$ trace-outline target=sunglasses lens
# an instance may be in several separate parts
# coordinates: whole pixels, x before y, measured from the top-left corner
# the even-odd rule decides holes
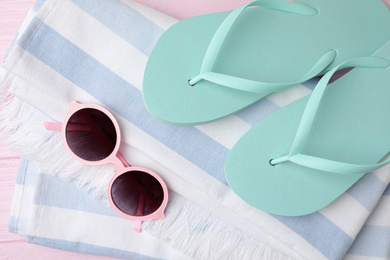
[[[108,157],[113,151],[115,147],[117,139],[116,129],[111,119],[106,114],[99,110],[90,108],[89,108],[79,110],[70,117],[66,127],[66,140],[72,152],[82,159],[90,161],[98,161]]]
[[[117,178],[114,181],[111,188],[111,193],[112,199],[115,204],[120,210],[129,215],[136,216],[144,216],[149,215],[157,210],[161,205],[163,201],[164,195],[163,189],[158,180],[148,173],[140,171],[130,171],[121,175]]]

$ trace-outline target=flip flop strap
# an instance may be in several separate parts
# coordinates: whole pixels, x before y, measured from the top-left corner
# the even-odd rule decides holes
[[[275,165],[286,161],[290,161],[303,166],[323,171],[341,174],[362,174],[379,168],[390,162],[390,158],[379,163],[375,164],[355,164],[336,161],[331,160],[308,155],[300,154],[303,148],[306,140],[309,133],[322,98],[330,79],[334,73],[338,70],[349,67],[378,68],[385,68],[390,66],[390,60],[379,57],[367,57],[365,58],[359,58],[346,61],[337,66],[324,75],[315,88],[310,97],[304,111],[291,149],[289,154],[285,156],[271,160],[270,164]]]
[[[200,81],[205,80],[231,88],[249,92],[265,93],[269,93],[285,89],[285,88],[296,85],[318,75],[322,71],[333,61],[336,56],[336,52],[331,50],[324,54],[303,78],[290,82],[262,82],[246,79],[224,74],[212,72],[213,67],[222,46],[226,37],[237,19],[247,7],[260,6],[277,10],[301,15],[310,16],[316,15],[319,11],[305,4],[293,1],[279,0],[259,0],[251,2],[240,7],[229,14],[221,24],[211,40],[203,60],[199,75],[189,81],[189,85],[194,85]]]

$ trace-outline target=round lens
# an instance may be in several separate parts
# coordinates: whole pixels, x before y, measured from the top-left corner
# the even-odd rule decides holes
[[[112,199],[115,204],[120,210],[129,215],[136,216],[144,216],[149,215],[156,211],[162,204],[164,196],[163,188],[157,179],[148,173],[140,171],[129,171],[117,177],[114,181],[111,188],[111,193]]]
[[[108,157],[114,150],[117,140],[117,136],[115,127],[111,119],[106,114],[99,110],[90,108],[88,108],[79,110],[71,116],[66,126],[66,138],[68,145],[72,152],[82,159],[90,161],[98,161]]]

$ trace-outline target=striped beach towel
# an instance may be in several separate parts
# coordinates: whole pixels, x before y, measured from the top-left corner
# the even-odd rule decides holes
[[[26,235],[29,242],[73,251],[132,259],[340,259],[386,259],[390,257],[390,191],[386,188],[390,181],[390,165],[366,175],[331,205],[313,214],[297,217],[285,217],[269,214],[249,206],[230,189],[224,177],[224,162],[231,148],[251,127],[274,111],[311,93],[316,83],[315,79],[281,92],[273,94],[237,114],[210,124],[192,127],[180,127],[165,125],[148,114],[143,105],[141,92],[143,73],[149,55],[158,39],[177,20],[131,1],[103,0],[48,0],[38,1],[25,20],[3,64],[2,90],[10,92],[14,97],[2,94],[4,100],[0,120],[1,137],[24,156],[19,171],[9,225],[10,231]],[[147,167],[160,174],[170,188],[170,199],[164,220],[144,221],[141,235],[131,229],[132,222],[117,215],[107,204],[106,190],[109,181],[115,170],[112,165],[98,166],[86,166],[74,160],[63,147],[60,133],[44,130],[43,121],[63,122],[71,100],[102,105],[112,112],[120,124],[123,137],[121,152],[131,164]]]

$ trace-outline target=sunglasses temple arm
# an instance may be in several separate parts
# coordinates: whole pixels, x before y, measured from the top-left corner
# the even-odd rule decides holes
[[[142,216],[144,211],[144,198],[141,194],[140,197],[138,206],[137,211],[137,216]],[[136,220],[133,225],[133,229],[139,233],[141,232],[141,228],[142,222],[141,220]]]
[[[133,224],[133,228],[136,232],[140,233],[142,230],[141,228],[142,222],[141,220],[135,220]]]
[[[91,128],[85,125],[72,123],[69,123],[66,130],[71,131],[91,131]],[[62,130],[62,125],[61,123],[45,122],[44,121],[44,125],[47,130],[51,130],[60,131]]]
[[[45,122],[44,121],[44,125],[47,130],[51,130],[60,131],[62,130],[62,125],[61,123]]]

